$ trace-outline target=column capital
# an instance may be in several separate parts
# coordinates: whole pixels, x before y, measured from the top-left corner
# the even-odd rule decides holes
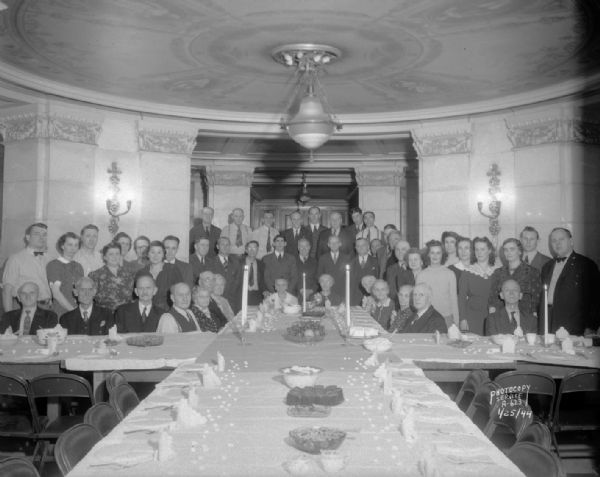
[[[206,172],[207,182],[212,186],[218,185],[223,186],[251,186],[253,181],[253,170],[243,169],[227,170],[211,167],[207,167]]]
[[[404,169],[365,169],[355,168],[355,174],[357,183],[359,187],[370,186],[401,186],[404,179]]]
[[[506,120],[507,132],[508,137],[512,144],[514,149],[555,143],[568,142],[581,143],[595,145],[600,145],[600,122],[585,121],[580,118],[548,117],[522,121]]]
[[[191,123],[171,121],[140,120],[138,123],[138,146],[140,151],[190,155],[195,147],[198,128]]]
[[[411,134],[414,141],[414,145],[419,157],[444,155],[459,154],[469,154],[472,149],[472,126],[469,121],[461,120],[454,120],[449,122],[425,124],[419,127],[411,128]]]

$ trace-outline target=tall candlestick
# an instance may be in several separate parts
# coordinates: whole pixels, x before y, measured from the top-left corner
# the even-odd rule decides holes
[[[544,338],[543,343],[546,344],[548,339],[547,340],[548,330],[548,285],[544,283],[544,303],[545,307],[544,314]]]
[[[351,326],[350,307],[350,265],[347,264],[346,267],[346,302],[346,320],[348,328],[348,330]]]
[[[306,312],[306,274],[304,271],[302,274],[302,285],[303,305],[303,312]]]
[[[247,321],[248,299],[248,289],[249,267],[247,263],[244,266],[243,279],[242,294],[242,298],[241,319],[242,327],[244,327]]]

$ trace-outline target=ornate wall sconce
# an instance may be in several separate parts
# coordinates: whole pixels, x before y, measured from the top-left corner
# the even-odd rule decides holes
[[[131,199],[126,201],[126,211],[119,212],[121,208],[121,203],[119,197],[120,189],[119,185],[120,181],[119,175],[123,173],[118,167],[116,162],[112,162],[111,167],[107,171],[109,174],[109,181],[111,185],[112,196],[106,200],[106,207],[110,217],[108,229],[110,233],[114,236],[119,229],[119,218],[129,212],[131,208],[132,203]]]
[[[484,212],[483,202],[479,201],[477,204],[479,213],[489,219],[489,231],[492,237],[495,246],[497,247],[498,235],[501,229],[499,222],[499,218],[501,210],[502,203],[500,199],[501,192],[500,183],[500,177],[501,173],[497,164],[493,163],[490,167],[486,175],[489,177],[489,184],[488,193],[490,198],[488,206],[489,213]]]

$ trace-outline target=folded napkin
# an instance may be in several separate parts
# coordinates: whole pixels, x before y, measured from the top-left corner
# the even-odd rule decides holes
[[[201,372],[202,378],[202,383],[203,387],[210,389],[217,388],[221,386],[221,381],[215,372],[213,367],[208,364],[205,364]]]
[[[412,443],[416,441],[417,437],[414,414],[414,409],[410,408],[405,414],[401,422],[399,427],[400,431],[407,442],[408,443]]]
[[[422,477],[440,477],[441,475],[439,468],[437,464],[436,456],[436,452],[435,448],[431,446],[427,446],[423,451],[419,457],[418,464],[418,469]]]
[[[515,337],[519,338],[523,338],[524,337],[524,333],[522,328],[519,326],[517,326],[513,333]]]
[[[162,462],[169,460],[175,457],[175,452],[173,448],[173,439],[170,433],[166,430],[162,430],[159,435],[158,444],[155,460]]]
[[[111,341],[118,341],[119,339],[119,337],[117,331],[117,327],[118,326],[114,325],[108,329],[108,339]]]
[[[569,333],[565,328],[561,326],[556,332],[555,335],[557,339],[562,340],[568,338],[569,338]]]
[[[364,364],[367,366],[377,366],[380,364],[379,361],[377,352],[373,352],[371,356],[370,357],[366,359]]]
[[[448,332],[447,332],[449,340],[453,341],[462,339],[461,338],[461,333],[459,329],[456,325],[457,324],[453,324],[448,328]]]
[[[392,412],[396,415],[403,417],[407,414],[407,412],[404,400],[401,391],[396,389],[392,389],[392,399],[390,404]]]
[[[226,368],[226,364],[225,359],[221,353],[219,352],[217,352],[217,366],[218,372],[224,372]]]
[[[561,348],[564,353],[572,355],[575,355],[575,352],[573,348],[573,342],[570,338],[566,338],[562,340],[561,344]]]
[[[207,423],[207,419],[198,412],[193,409],[190,406],[187,399],[182,398],[175,407],[176,419],[172,426],[172,429],[189,429],[202,426]]]
[[[198,395],[196,391],[196,387],[190,387],[187,394],[187,401],[189,406],[193,409],[197,408],[199,405],[199,399]]]

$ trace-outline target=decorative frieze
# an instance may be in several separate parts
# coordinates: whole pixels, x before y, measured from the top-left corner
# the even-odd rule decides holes
[[[97,145],[98,138],[102,128],[100,123],[73,117],[61,116],[54,114],[48,115],[36,113],[26,113],[18,115],[10,116],[1,119],[1,127],[5,143],[21,141],[29,139],[46,138],[93,145]]]
[[[219,185],[222,186],[251,186],[253,181],[253,172],[240,170],[216,170],[207,168],[206,175],[208,183],[211,186]]]
[[[140,128],[138,131],[138,144],[140,151],[190,155],[195,147],[197,134],[196,131],[188,132]]]
[[[428,135],[413,131],[414,146],[417,151],[419,157],[456,154],[467,154],[471,152],[472,142],[472,135],[468,132],[459,132],[451,134],[442,134]]]
[[[600,145],[600,123],[585,121],[581,119],[552,118],[516,123],[506,122],[507,128],[507,135],[515,149],[524,147],[563,142],[575,142],[596,145]]]
[[[369,171],[356,169],[356,180],[359,187],[370,186],[400,186],[404,177],[403,173],[398,170],[374,170]]]

